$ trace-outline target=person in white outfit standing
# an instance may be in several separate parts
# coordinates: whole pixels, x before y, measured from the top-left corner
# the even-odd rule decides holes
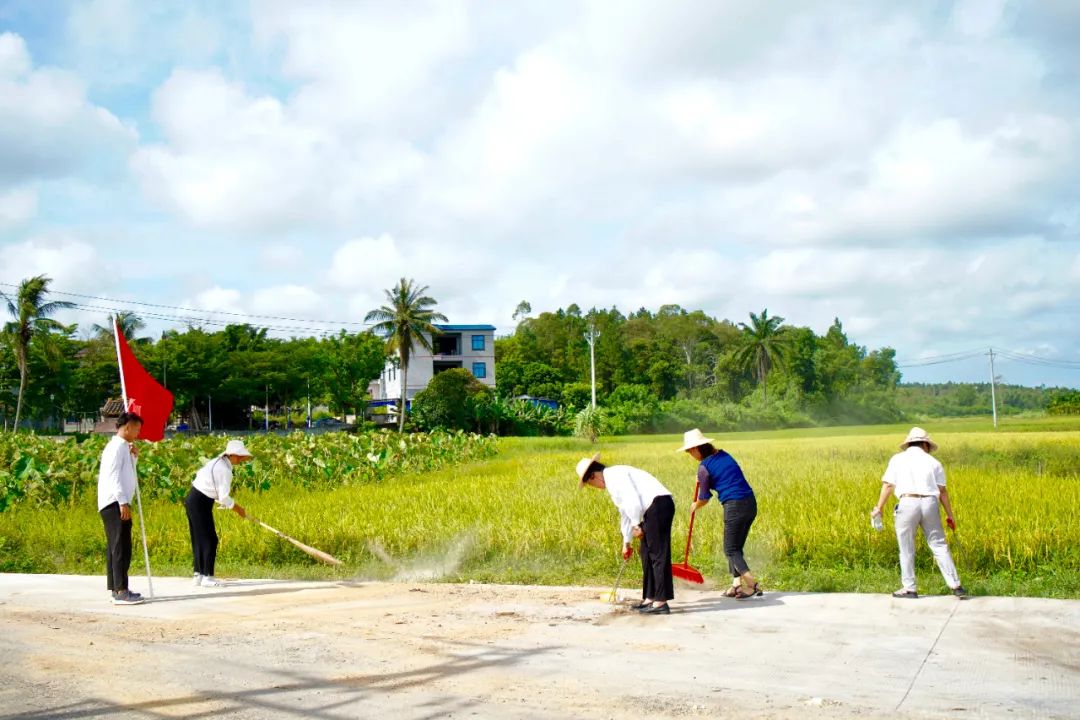
[[[143,602],[141,594],[131,591],[128,585],[132,546],[132,526],[131,503],[136,493],[137,480],[134,463],[137,452],[134,442],[138,439],[142,426],[142,420],[137,414],[125,412],[116,420],[117,432],[106,445],[102,453],[98,481],[98,509],[103,521],[107,546],[107,587],[111,594],[112,603],[118,605],[131,605]]]
[[[223,453],[210,460],[197,473],[185,501],[193,554],[193,579],[195,586],[218,587],[225,585],[214,577],[218,540],[213,515],[213,508],[215,501],[223,508],[232,510],[242,517],[247,516],[244,508],[235,502],[230,494],[234,466],[249,460],[253,457],[240,440],[231,440]]]
[[[606,490],[619,511],[623,544],[622,558],[628,560],[633,551],[632,540],[639,537],[643,577],[643,599],[635,608],[645,614],[669,614],[668,600],[673,599],[674,593],[671,560],[671,529],[675,508],[671,494],[652,474],[637,468],[623,465],[606,467],[599,460],[599,452],[591,458],[584,458],[578,462],[576,469],[580,488],[587,486]]]
[[[915,570],[915,540],[917,531],[920,526],[944,580],[954,595],[963,597],[967,594],[961,582],[946,541],[939,505],[944,508],[948,527],[955,531],[956,525],[942,465],[932,454],[938,447],[923,428],[913,427],[900,447],[902,451],[891,458],[882,480],[882,489],[876,506],[871,513],[871,518],[880,518],[889,496],[895,494],[898,500],[894,513],[895,527],[899,548],[902,588],[893,593],[894,598],[918,598]]]

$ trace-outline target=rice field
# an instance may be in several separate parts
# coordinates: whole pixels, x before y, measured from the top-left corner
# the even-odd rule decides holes
[[[296,549],[230,513],[218,512],[220,576],[354,578],[605,585],[614,581],[620,540],[616,510],[604,491],[577,489],[573,468],[578,458],[599,449],[606,464],[633,464],[655,474],[674,494],[677,508],[672,547],[681,561],[696,467],[687,455],[673,451],[681,442],[675,435],[604,439],[594,447],[583,441],[561,438],[503,438],[496,456],[450,467],[331,489],[280,486],[236,492],[237,501],[268,523],[343,560],[342,568],[318,567]],[[991,431],[988,421],[925,422],[940,447],[959,528],[949,539],[964,583],[972,593],[1080,598],[1080,420],[1016,418]],[[908,426],[722,434],[713,437],[740,462],[758,496],[759,514],[748,543],[748,560],[768,589],[881,592],[899,587],[896,542],[888,512],[885,532],[873,532],[867,515],[876,500],[884,468]],[[72,508],[18,506],[0,515],[0,569],[8,571],[100,573],[105,542],[90,494]],[[155,574],[189,573],[190,554],[184,510],[176,500],[158,497],[146,505],[148,540]],[[722,510],[716,502],[698,513],[690,561],[718,586],[729,583],[722,551]],[[930,593],[946,590],[924,544],[917,553],[920,591]],[[141,552],[136,549],[133,576],[141,572]]]

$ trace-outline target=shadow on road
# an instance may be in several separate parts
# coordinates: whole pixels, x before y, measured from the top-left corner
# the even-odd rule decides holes
[[[151,604],[193,600],[201,600],[232,597],[247,597],[298,592],[305,591],[305,592],[336,589],[337,585],[315,586],[300,586],[282,587],[273,585],[259,589],[239,589],[243,587],[250,587],[266,584],[250,582],[246,583],[239,582],[235,583],[227,583],[223,589],[215,589],[211,588],[195,593],[183,595],[157,596],[146,601]],[[229,588],[238,588],[230,593]]]
[[[412,670],[382,674],[355,675],[336,678],[319,678],[288,671],[281,672],[282,680],[265,687],[233,691],[208,690],[184,696],[124,704],[95,698],[35,711],[0,715],[0,720],[74,720],[110,717],[124,714],[154,718],[201,718],[233,713],[251,713],[255,716],[310,718],[328,720],[359,716],[356,704],[377,696],[412,690],[422,690],[431,683],[492,668],[518,664],[526,657],[561,650],[563,646],[548,646],[525,649],[507,649],[461,643],[456,643],[464,648],[462,654],[452,654],[433,664]],[[438,694],[433,688],[422,702],[411,706],[429,713],[412,717],[423,720],[445,717],[450,713],[463,711],[476,704],[476,700]]]
[[[783,602],[781,593],[767,593],[762,596],[743,600],[738,600],[730,598],[723,598],[709,599],[672,607],[672,614],[686,614],[743,610],[757,608],[783,606]]]

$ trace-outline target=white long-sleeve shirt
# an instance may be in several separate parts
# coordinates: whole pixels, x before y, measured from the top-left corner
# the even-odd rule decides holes
[[[104,448],[101,458],[98,481],[98,505],[99,511],[115,502],[121,505],[130,505],[136,490],[137,480],[129,443],[118,435],[114,435]]]
[[[219,455],[208,462],[197,472],[192,486],[206,496],[216,501],[225,509],[232,509],[235,502],[230,496],[233,473],[232,464],[226,455]]]
[[[942,464],[937,459],[917,446],[911,446],[892,457],[883,476],[882,481],[894,486],[894,492],[897,498],[905,494],[940,496],[940,488],[946,485],[945,473]]]
[[[620,513],[620,523],[624,543],[631,543],[633,528],[641,523],[645,512],[657,496],[672,495],[656,478],[646,471],[630,466],[618,465],[604,468],[603,475],[606,488],[613,501]]]

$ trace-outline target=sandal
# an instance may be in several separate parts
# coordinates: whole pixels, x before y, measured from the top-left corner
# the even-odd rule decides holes
[[[748,599],[757,596],[762,596],[763,592],[760,587],[759,583],[755,582],[749,593],[745,592],[741,586],[737,588],[734,597],[738,600]]]
[[[740,586],[730,586],[727,590],[722,593],[722,597],[736,598],[740,587]]]

